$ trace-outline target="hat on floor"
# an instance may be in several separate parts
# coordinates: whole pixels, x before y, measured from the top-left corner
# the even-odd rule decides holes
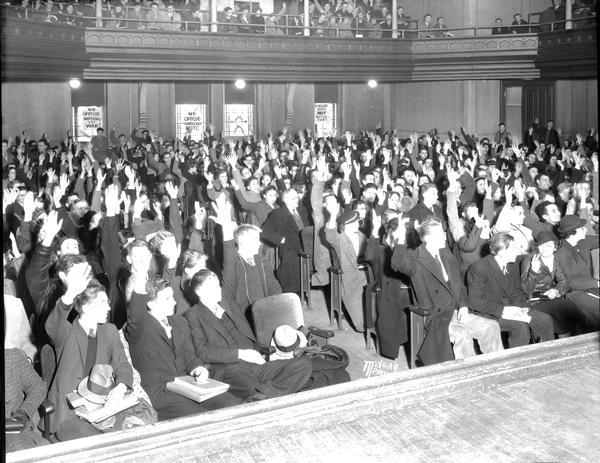
[[[111,365],[103,364],[96,364],[92,369],[90,375],[81,381],[78,386],[77,391],[82,397],[91,402],[97,404],[104,404],[110,391],[114,386],[113,369]]]
[[[584,219],[581,219],[574,215],[565,215],[560,221],[557,229],[560,234],[566,234],[579,228],[584,226],[588,222]]]
[[[305,347],[307,344],[307,338],[302,332],[295,329],[288,325],[281,325],[276,329],[271,342],[271,346],[275,347],[276,351],[270,355],[270,360],[279,360],[290,359],[294,357],[294,349]]]

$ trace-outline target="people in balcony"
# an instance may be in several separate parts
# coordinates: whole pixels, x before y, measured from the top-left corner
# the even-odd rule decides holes
[[[175,11],[175,8],[173,4],[169,4],[164,12],[161,12],[161,30],[170,31],[180,31],[182,26],[182,22],[181,15]]]
[[[253,29],[251,22],[251,19],[249,13],[249,7],[243,6],[241,12],[238,17],[238,33],[252,33]]]
[[[432,31],[433,27],[432,19],[432,15],[428,13],[424,15],[423,21],[419,26],[419,37],[423,38],[427,38],[435,36],[434,35]]]
[[[564,21],[566,16],[566,12],[564,2],[561,0],[552,0],[550,7],[543,11],[540,17],[540,31],[561,30],[565,29]],[[551,25],[550,23],[556,23]]]
[[[392,38],[392,18],[391,14],[387,13],[384,20],[380,23],[380,26],[382,30],[382,38]]]
[[[523,19],[521,13],[515,13],[513,17],[513,21],[510,30],[512,34],[525,33],[529,31],[529,23]]]
[[[376,17],[370,17],[370,19],[367,25],[367,37],[373,39],[378,39],[382,37],[382,31],[379,19]]]
[[[191,31],[200,31],[202,19],[202,14],[200,10],[200,6],[198,0],[185,0],[185,2],[181,8],[181,16],[184,30]]]
[[[259,34],[265,34],[265,18],[263,15],[262,7],[261,9],[260,5],[250,19],[253,26],[252,29],[253,32]]]
[[[500,35],[509,34],[510,32],[509,28],[503,25],[503,21],[502,18],[496,18],[495,21],[495,25],[493,29],[492,30],[492,35]]]
[[[353,21],[354,27],[354,34],[357,38],[359,36],[364,38],[367,32],[366,30],[368,27],[368,20],[362,10],[358,10],[356,18]]]
[[[224,33],[238,33],[237,17],[235,17],[232,7],[226,7],[223,11],[224,16],[220,20],[218,31]]]
[[[351,27],[352,16],[341,16],[337,24],[338,30],[338,37],[343,38],[349,38],[353,37],[353,33]]]
[[[125,18],[127,19],[126,23],[127,29],[134,30],[140,30],[146,28],[146,24],[144,21],[146,17],[144,12],[141,7],[141,4],[138,2],[131,6],[126,7],[126,11]]]
[[[445,25],[444,21],[445,21],[443,17],[439,16],[436,21],[436,22],[437,23],[430,28],[434,31],[433,34],[436,37],[453,37],[453,34],[447,31],[448,27]]]
[[[159,4],[157,2],[153,2],[150,9],[146,15],[146,30],[161,30],[161,13],[159,8]]]

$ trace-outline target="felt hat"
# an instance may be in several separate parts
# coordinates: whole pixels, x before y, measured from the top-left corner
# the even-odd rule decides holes
[[[270,345],[276,348],[275,352],[270,355],[270,360],[277,360],[290,359],[294,357],[294,349],[305,347],[307,344],[307,338],[302,332],[295,329],[288,325],[280,325],[275,331]]]
[[[588,222],[584,219],[581,219],[574,215],[565,215],[560,221],[558,225],[558,232],[562,234],[566,234],[579,228],[585,225]]]
[[[535,236],[535,241],[537,245],[541,245],[546,243],[549,242],[555,242],[557,239],[556,235],[551,231],[542,231]]]
[[[113,369],[111,365],[103,364],[96,364],[92,369],[89,376],[84,378],[78,385],[77,391],[82,397],[91,402],[97,404],[104,404],[110,391],[114,386]]]
[[[344,225],[352,223],[358,221],[360,217],[358,213],[358,212],[352,210],[348,210],[344,212],[343,212],[338,219],[338,223],[340,224],[344,224]]]

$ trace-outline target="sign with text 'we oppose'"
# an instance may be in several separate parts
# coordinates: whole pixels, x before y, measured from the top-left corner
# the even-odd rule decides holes
[[[103,119],[104,121],[104,108],[101,106],[78,106],[76,109],[76,116],[74,117],[75,125],[74,130],[76,141],[88,141],[97,134],[96,129],[104,126]]]
[[[197,141],[203,139],[203,134],[206,129],[206,121],[205,117],[206,111],[206,105],[202,104],[176,104],[176,137],[183,140],[186,135]]]

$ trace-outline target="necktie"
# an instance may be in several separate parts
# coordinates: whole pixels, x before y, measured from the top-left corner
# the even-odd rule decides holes
[[[160,323],[164,329],[168,338],[171,338],[172,328],[167,318],[164,318],[160,320]]]
[[[291,212],[295,222],[299,229],[302,229],[303,227],[303,223],[297,211],[297,209],[293,209]]]
[[[256,265],[255,264],[254,257],[249,257],[245,259],[248,264],[252,266]]]
[[[438,253],[435,257],[436,260],[440,267],[445,281],[449,281],[449,277]]]

